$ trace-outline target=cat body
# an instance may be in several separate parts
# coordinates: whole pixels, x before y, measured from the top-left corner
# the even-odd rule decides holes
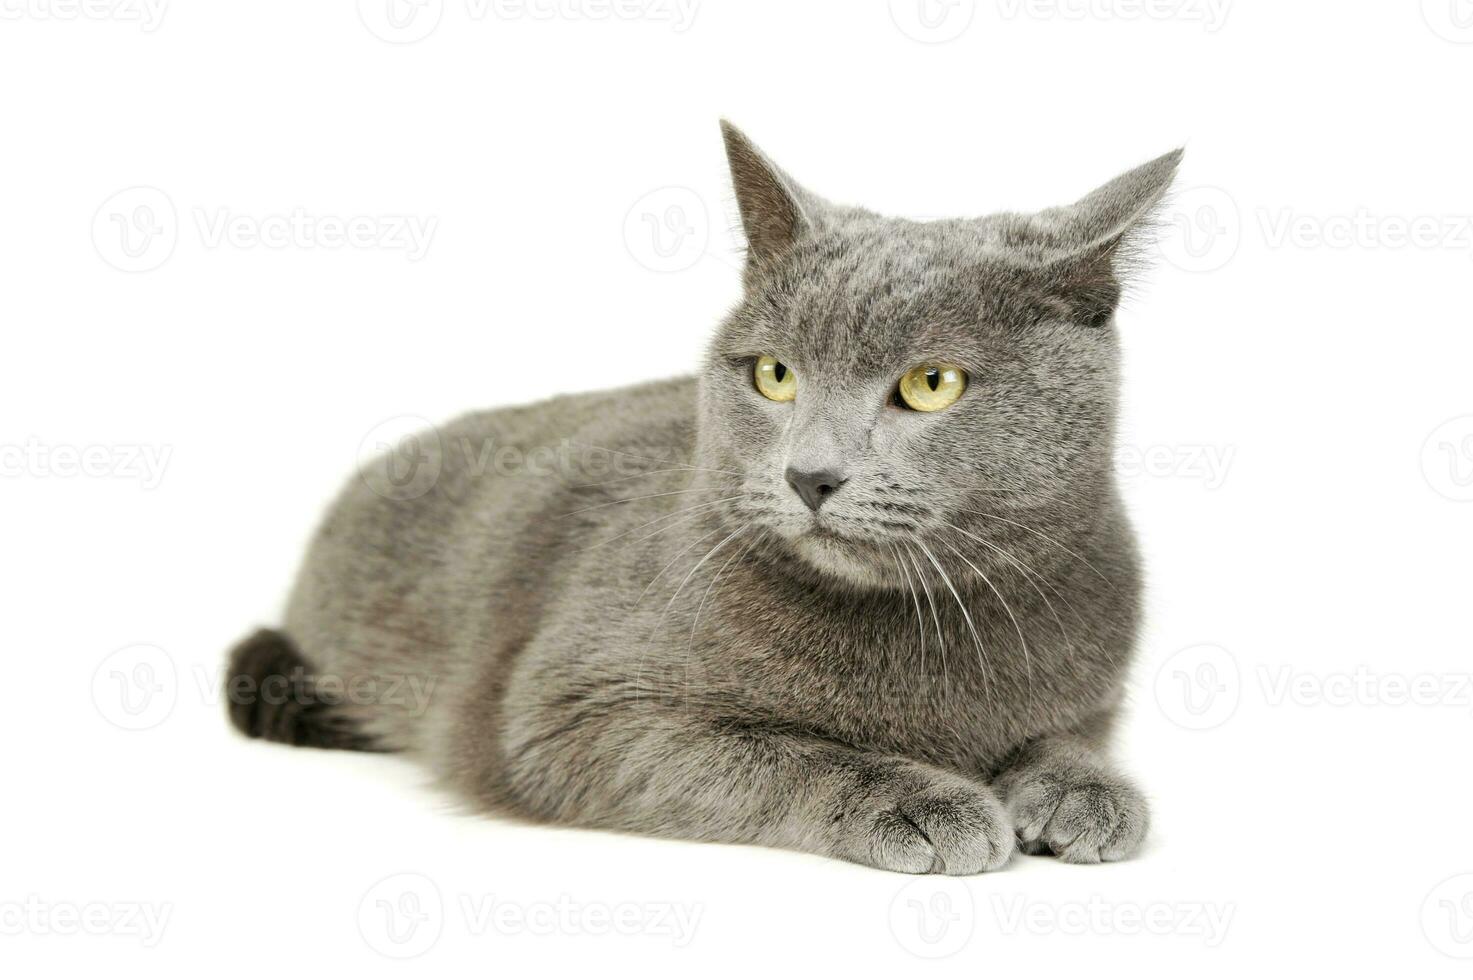
[[[363,470],[334,504],[309,550],[280,631],[262,631],[235,650],[231,715],[247,733],[303,744],[403,752],[420,760],[460,796],[491,812],[655,835],[790,847],[902,871],[969,873],[1002,866],[1016,846],[1083,862],[1129,856],[1147,828],[1145,801],[1104,755],[1137,630],[1139,575],[1132,536],[1110,473],[1117,381],[1113,318],[1128,245],[1175,172],[1174,154],[1123,176],[1070,209],[965,222],[900,222],[811,196],[728,126],[727,146],[749,246],[745,299],[720,327],[700,375],[471,415],[396,447]],[[966,388],[944,411],[910,411],[895,382],[909,367],[953,363]],[[752,384],[765,356],[797,396],[785,400]],[[265,681],[291,675],[292,698],[268,705]]]

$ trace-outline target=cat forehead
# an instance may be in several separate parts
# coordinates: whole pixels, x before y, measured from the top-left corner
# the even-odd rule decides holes
[[[770,283],[776,293],[809,307],[835,306],[892,307],[916,303],[939,303],[985,299],[987,295],[1036,288],[1039,269],[1038,256],[1017,244],[1011,214],[976,220],[950,219],[923,221],[889,218],[864,213],[829,223],[820,233],[794,245]]]
[[[865,273],[880,276],[911,272],[928,267],[946,267],[979,259],[990,251],[998,236],[988,232],[986,223],[952,219],[920,220],[888,217],[857,210],[826,215],[822,225],[806,240],[796,243],[790,253],[792,265],[812,271],[822,268],[851,275]]]
[[[743,340],[764,350],[787,351],[790,357],[888,368],[897,359],[936,355],[947,349],[970,348],[991,336],[1037,320],[1045,310],[1032,270],[969,223],[878,219],[829,230],[798,246],[749,299],[739,320]]]

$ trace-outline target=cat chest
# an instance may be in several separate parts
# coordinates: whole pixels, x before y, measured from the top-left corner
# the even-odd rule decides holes
[[[730,648],[714,662],[702,662],[702,677],[685,677],[687,693],[718,693],[719,702],[742,705],[747,713],[789,727],[812,731],[867,750],[899,754],[965,768],[988,768],[1030,738],[1061,729],[1100,710],[1114,694],[1115,678],[1091,665],[1069,659],[1068,651],[1034,647],[1027,658],[1000,646],[989,663],[981,659],[975,646],[952,648],[944,658],[939,647],[923,649],[898,643],[849,657],[777,644],[738,651]]]

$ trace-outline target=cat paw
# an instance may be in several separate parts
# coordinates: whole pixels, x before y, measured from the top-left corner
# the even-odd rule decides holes
[[[916,767],[903,770],[867,789],[832,818],[839,835],[835,848],[838,857],[887,870],[917,874],[967,875],[998,869],[1007,862],[1014,848],[1014,832],[1003,803],[987,786],[936,770]]]
[[[1026,854],[1052,854],[1067,862],[1082,863],[1122,860],[1137,854],[1149,827],[1149,811],[1144,797],[1129,781],[1101,767],[1074,763],[1060,766],[1038,768],[1010,774],[1000,782],[1017,835],[1019,849]]]

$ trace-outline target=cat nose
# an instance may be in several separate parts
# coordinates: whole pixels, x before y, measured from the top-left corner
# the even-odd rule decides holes
[[[831,470],[822,470],[807,472],[789,466],[785,472],[786,481],[812,511],[817,512],[827,498],[846,481],[841,475]]]

